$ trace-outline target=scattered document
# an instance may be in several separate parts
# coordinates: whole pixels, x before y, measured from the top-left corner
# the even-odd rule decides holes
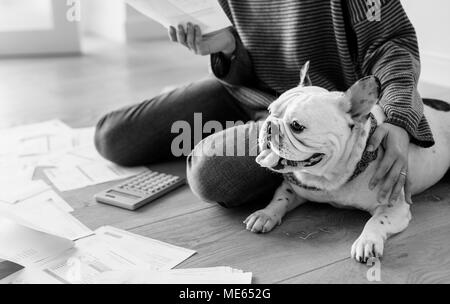
[[[49,190],[41,194],[37,195],[13,205],[0,205],[0,215],[32,229],[50,234],[70,240],[76,240],[93,234],[93,232],[69,213],[73,209],[65,202],[53,191]]]
[[[32,229],[13,221],[8,218],[0,217],[0,258],[9,260],[26,267],[33,267],[44,260],[66,251],[74,245],[72,241]]]
[[[36,267],[27,267],[7,277],[2,280],[0,280],[0,284],[62,284],[62,282],[52,276],[51,276],[44,272],[40,269]]]
[[[95,231],[96,235],[98,236],[107,243],[113,245],[117,248],[121,248],[128,251],[143,261],[153,269],[159,270],[170,269],[176,266],[190,257],[195,254],[195,251],[176,246],[163,242],[135,234],[109,226],[104,226]]]
[[[15,180],[32,181],[34,173],[38,160],[24,160],[14,156],[10,157],[0,157],[0,184],[6,181]]]
[[[22,200],[29,198],[46,191],[46,190],[50,189],[50,186],[40,180],[34,181],[28,181],[20,179],[11,179],[9,180],[0,181],[1,183],[0,199],[0,203],[5,203],[14,204]]]
[[[21,126],[8,129],[0,130],[0,138],[2,138],[2,142],[0,145],[0,155],[9,155],[13,154],[22,158],[41,156],[63,149],[68,149],[72,147],[71,128],[58,120],[49,121],[35,124]]]
[[[49,167],[44,172],[55,186],[61,191],[68,191],[106,182],[127,178],[143,172],[145,167],[126,168],[118,166],[104,159],[96,150],[94,143],[95,127],[73,129],[58,120],[49,121],[0,130],[0,171],[0,182],[5,190],[0,193],[0,202],[13,204],[33,194],[41,184],[32,180],[36,167]]]
[[[135,267],[144,268],[149,267],[146,263],[137,258],[130,253],[131,250],[126,251],[105,242],[96,236],[92,236],[75,242],[75,247],[47,262],[41,270],[57,279],[62,283],[79,284],[88,284],[93,283],[96,277],[107,271],[118,270],[123,270]]]
[[[50,245],[44,242],[39,251],[44,253],[25,261],[18,259],[12,261],[26,262],[26,267],[32,263],[33,267],[23,271],[13,279],[11,283],[38,283],[42,282],[51,283],[76,284],[80,283],[84,284],[97,283],[99,277],[108,272],[119,271],[126,271],[130,269],[136,269],[152,271],[159,269],[168,270],[193,255],[195,251],[176,246],[141,236],[116,228],[105,226],[96,230],[94,234],[76,241],[70,245],[59,248],[52,254],[41,248]],[[0,249],[0,257],[18,256],[17,253],[4,252]],[[4,245],[2,238],[3,234],[0,229],[0,248]],[[27,248],[34,248],[35,244],[31,241]],[[21,226],[35,233],[40,232]]]
[[[142,13],[160,23],[167,28],[181,24],[185,25],[189,22],[200,26],[203,34],[207,34],[227,27],[232,25],[230,21],[216,0],[126,0],[130,5]]]
[[[90,162],[74,166],[62,167],[49,169],[45,169],[44,172],[56,188],[61,191],[67,191],[116,180],[127,178],[138,174],[147,169],[143,167],[126,168],[118,166],[111,163],[104,163]]]
[[[231,267],[211,267],[213,268],[183,269],[178,269],[162,271],[157,271],[142,269],[131,269],[105,272],[98,276],[95,281],[96,284],[251,284],[252,278],[252,273],[230,268]]]

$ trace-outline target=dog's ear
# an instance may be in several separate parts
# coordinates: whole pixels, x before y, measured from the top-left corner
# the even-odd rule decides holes
[[[311,86],[312,84],[312,83],[309,76],[309,71],[310,61],[307,61],[302,67],[300,70],[300,81],[299,86]]]
[[[371,75],[363,78],[359,80],[349,88],[346,92],[344,96],[343,103],[344,110],[351,114],[354,121],[364,122],[367,118],[373,107],[378,101],[381,91],[381,84],[379,80],[376,76]]]

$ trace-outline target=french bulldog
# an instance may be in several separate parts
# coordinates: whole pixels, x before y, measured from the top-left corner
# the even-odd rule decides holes
[[[333,92],[320,87],[310,85],[308,74],[309,62],[301,70],[301,81],[299,86],[287,91],[269,106],[269,115],[263,124],[259,136],[260,153],[256,160],[260,165],[278,173],[284,174],[285,180],[276,191],[271,201],[266,207],[251,214],[244,222],[248,231],[265,233],[271,231],[275,226],[280,224],[284,215],[306,201],[329,203],[334,206],[356,208],[369,212],[371,216],[358,239],[351,246],[351,257],[360,262],[366,262],[370,257],[382,257],[385,242],[388,237],[406,229],[411,218],[410,205],[406,202],[404,188],[397,201],[393,202],[378,200],[379,187],[369,191],[369,182],[376,170],[384,152],[382,146],[373,152],[368,152],[366,148],[368,140],[375,128],[385,120],[385,114],[377,103],[380,95],[380,81],[374,76],[364,77],[351,86],[346,92]],[[422,148],[411,143],[408,158],[408,178],[411,183],[411,194],[417,194],[438,182],[446,173],[450,165],[450,112],[439,111],[425,105],[424,112],[430,124],[436,143],[432,148]]]

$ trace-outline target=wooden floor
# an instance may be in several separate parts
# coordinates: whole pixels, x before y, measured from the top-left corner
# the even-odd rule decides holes
[[[92,195],[110,185],[103,184],[92,187],[60,194],[76,209],[74,215],[92,229],[105,225],[111,225],[150,237],[196,250],[197,254],[178,267],[230,266],[253,272],[255,283],[368,283],[366,276],[369,267],[354,262],[349,257],[350,246],[359,234],[369,215],[358,211],[339,210],[328,206],[307,204],[289,214],[282,225],[268,235],[256,235],[245,230],[242,221],[251,212],[260,207],[257,203],[241,208],[230,210],[200,202],[186,186],[135,212],[98,204],[92,199]],[[195,80],[207,74],[207,58],[200,58],[189,54],[185,50],[165,42],[157,42],[127,46],[89,39],[85,44],[85,57],[14,59],[0,61],[0,128],[58,118],[74,127],[90,126],[106,111],[150,97],[165,87]],[[437,186],[414,198],[413,219],[408,229],[388,241],[381,267],[381,278],[383,283],[423,283],[450,282],[450,178],[448,174]],[[425,84],[421,84],[420,89],[423,96],[450,100],[450,89]],[[184,175],[184,165],[182,161],[152,166],[155,170]],[[43,176],[38,170],[36,177]]]

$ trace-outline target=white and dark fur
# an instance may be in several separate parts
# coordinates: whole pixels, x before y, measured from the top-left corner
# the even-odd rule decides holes
[[[366,170],[350,181],[349,180],[361,158],[369,136],[370,124],[369,113],[373,114],[380,125],[386,118],[381,108],[377,104],[380,92],[380,82],[373,76],[366,77],[358,81],[346,92],[330,92],[323,88],[310,86],[307,74],[308,63],[302,68],[300,85],[282,94],[269,108],[270,114],[264,123],[259,138],[261,152],[256,159],[259,164],[279,173],[293,173],[298,181],[307,187],[302,187],[284,181],[275,194],[268,206],[251,214],[244,222],[248,230],[255,232],[268,232],[281,223],[284,215],[306,201],[329,203],[339,207],[352,207],[368,211],[372,216],[351,248],[351,256],[362,263],[371,257],[379,257],[383,254],[384,242],[391,235],[405,230],[411,218],[410,205],[406,203],[403,191],[396,202],[379,202],[377,198],[379,187],[369,191],[369,182],[383,156],[384,150],[379,147],[377,159],[369,164]],[[425,107],[424,112],[430,124],[436,143],[432,148],[421,148],[411,143],[409,151],[409,177],[413,194],[419,193],[438,182],[445,174],[450,166],[450,112],[438,111],[430,107]],[[295,119],[302,127],[300,132],[292,130],[292,123]],[[305,161],[312,157],[314,161]],[[312,191],[308,187],[317,188]]]

